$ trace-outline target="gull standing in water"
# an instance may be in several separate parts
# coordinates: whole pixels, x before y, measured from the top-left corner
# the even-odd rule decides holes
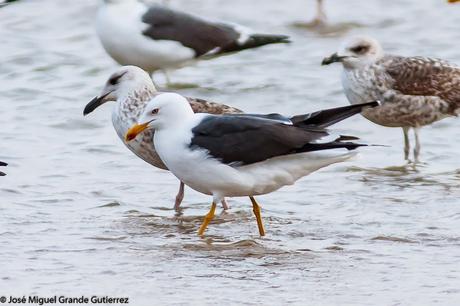
[[[84,115],[87,115],[103,104],[110,101],[116,101],[115,105],[112,111],[112,122],[116,132],[120,139],[124,140],[124,137],[130,126],[137,122],[147,103],[151,98],[159,94],[156,89],[150,76],[145,71],[138,67],[132,66],[125,66],[119,68],[116,72],[112,74],[106,83],[102,93],[87,104],[83,112]],[[150,131],[133,141],[127,143],[123,141],[126,146],[136,155],[148,163],[158,168],[168,170],[159,157],[153,145],[153,131]],[[207,101],[201,99],[187,98],[187,100],[194,112],[200,112],[216,114],[237,113],[241,113],[240,110],[226,105]],[[178,194],[176,198],[174,207],[177,211],[184,197],[184,185],[181,181]],[[223,208],[227,210],[227,205],[224,199],[222,199]]]
[[[344,136],[328,139],[329,133],[325,128],[360,112],[363,108],[376,106],[379,102],[373,102],[316,112],[311,114],[295,116],[288,120],[279,114],[263,115],[225,115],[195,114],[186,98],[174,93],[164,93],[153,98],[147,105],[137,124],[133,125],[125,136],[127,141],[135,139],[137,135],[146,130],[155,130],[154,139],[155,148],[162,160],[173,174],[186,184],[195,190],[213,197],[211,208],[198,232],[199,236],[203,234],[214,215],[217,203],[225,197],[236,197],[249,196],[253,205],[253,209],[261,237],[265,234],[261,218],[261,209],[254,196],[270,193],[286,185],[290,185],[302,177],[328,165],[344,161],[354,156],[355,152],[342,152],[343,149],[352,150],[364,145],[352,142],[356,137]]]
[[[104,48],[111,57],[121,65],[136,65],[151,73],[157,70],[166,71],[184,66],[196,59],[205,58],[258,47],[275,43],[289,43],[288,37],[284,35],[258,34],[236,24],[209,21],[159,5],[150,6],[137,0],[103,0],[97,13],[96,28],[100,40]]]
[[[363,111],[364,117],[377,124],[389,127],[402,127],[404,135],[404,159],[409,160],[410,147],[409,134],[410,129],[414,130],[415,138],[414,161],[418,163],[421,146],[419,136],[419,128],[450,116],[457,116],[460,111],[460,67],[440,59],[417,56],[413,57],[406,57],[394,55],[385,55],[378,41],[369,37],[353,37],[344,43],[339,52],[324,59],[322,64],[327,65],[338,61],[343,64],[342,82],[345,93],[350,103],[357,104],[376,99],[382,102],[381,106]]]

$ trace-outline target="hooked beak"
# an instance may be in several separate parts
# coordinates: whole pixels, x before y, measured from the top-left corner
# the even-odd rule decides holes
[[[106,93],[101,96],[98,96],[93,99],[86,105],[84,109],[83,114],[85,116],[90,113],[94,111],[96,108],[100,106],[106,102],[105,98],[112,93],[111,91]]]
[[[134,124],[127,132],[125,136],[125,139],[127,142],[133,140],[139,134],[148,128],[149,124],[152,121],[149,121],[149,122],[141,124]]]
[[[335,53],[330,56],[325,58],[324,58],[321,64],[322,65],[328,65],[336,62],[340,62],[345,58],[348,56],[340,56],[336,53]]]

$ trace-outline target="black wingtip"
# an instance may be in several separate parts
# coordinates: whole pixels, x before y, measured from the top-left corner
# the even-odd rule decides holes
[[[339,135],[339,137],[333,141],[335,142],[352,141],[359,140],[360,138],[355,136],[343,135]]]
[[[250,36],[249,45],[251,41],[254,46],[254,47],[259,46],[276,43],[291,43],[290,37],[286,35],[280,35],[260,34],[254,34]]]
[[[323,110],[308,114],[302,115],[298,115],[290,118],[293,124],[297,126],[313,125],[318,127],[325,128],[330,126],[343,120],[359,113],[365,108],[370,107],[376,107],[380,105],[379,101],[375,100],[370,102],[359,104],[354,104],[346,106],[328,109]]]
[[[278,43],[292,43],[292,42],[289,36],[285,35],[279,35],[279,37],[278,35],[279,39]]]
[[[223,48],[219,49],[219,54],[224,53],[240,51],[248,49],[256,48],[271,44],[287,43],[291,43],[289,36],[285,35],[258,34],[252,34],[244,43],[240,44],[238,43],[232,44]]]

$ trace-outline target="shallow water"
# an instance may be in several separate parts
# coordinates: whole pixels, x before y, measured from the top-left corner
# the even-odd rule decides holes
[[[171,174],[151,167],[131,154],[117,138],[111,125],[109,103],[86,118],[82,117],[82,109],[92,97],[98,94],[106,78],[117,66],[103,51],[94,33],[93,21],[97,1],[44,0],[24,1],[0,9],[1,56],[0,61],[1,132],[0,159],[10,163],[6,177],[0,178],[0,290],[3,295],[104,295],[129,297],[132,305],[196,304],[393,305],[457,305],[460,298],[460,165],[458,158],[460,132],[458,119],[446,119],[422,130],[422,158],[426,163],[416,168],[405,167],[402,158],[402,134],[400,130],[377,126],[357,116],[336,126],[341,132],[359,136],[367,142],[391,146],[363,148],[357,160],[327,168],[275,193],[259,197],[268,236],[260,239],[248,199],[228,199],[232,210],[218,215],[203,238],[196,237],[196,231],[209,206],[209,198],[187,189],[182,212],[176,215],[172,208],[178,182]],[[223,102],[250,112],[281,112],[287,115],[347,104],[340,85],[339,66],[320,67],[321,59],[335,51],[345,35],[365,32],[379,38],[388,51],[408,55],[431,55],[460,63],[459,5],[447,5],[444,1],[328,0],[326,6],[331,23],[345,26],[349,31],[319,31],[291,25],[312,16],[313,1],[233,0],[230,6],[227,1],[173,0],[174,4],[188,11],[234,21],[259,29],[292,35],[292,45],[271,46],[199,63],[172,73],[173,82],[199,84],[197,88],[179,90],[183,94]]]

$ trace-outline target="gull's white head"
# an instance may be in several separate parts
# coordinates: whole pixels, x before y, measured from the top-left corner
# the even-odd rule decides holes
[[[152,99],[146,106],[137,124],[136,124],[129,129],[125,138],[127,142],[133,139],[139,134],[145,130],[150,129],[160,130],[167,126],[176,125],[181,123],[194,114],[190,105],[186,98],[178,94],[172,93],[163,93]]]
[[[341,62],[345,68],[351,69],[360,68],[373,63],[382,58],[384,54],[383,50],[379,42],[371,37],[361,36],[357,36],[349,39],[344,42],[340,48],[339,52],[335,53],[328,57],[323,60],[322,65],[328,65],[335,62]]]
[[[107,81],[100,95],[96,97],[86,105],[83,114],[86,115],[90,113],[103,104],[110,101],[116,101],[120,99],[124,99],[131,95],[142,92],[154,93],[156,90],[152,80],[150,76],[147,72],[136,66],[123,66],[113,73]]]

